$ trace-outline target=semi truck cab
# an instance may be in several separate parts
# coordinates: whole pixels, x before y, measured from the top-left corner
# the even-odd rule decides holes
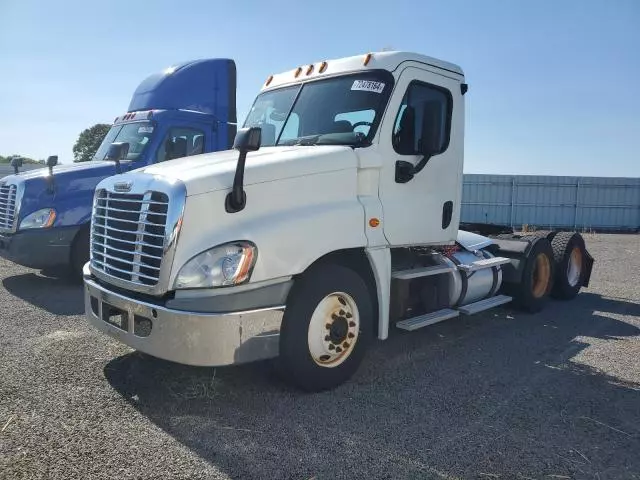
[[[0,256],[24,266],[41,269],[54,266],[71,266],[75,274],[81,276],[82,267],[89,259],[89,228],[93,195],[96,185],[105,178],[146,166],[209,152],[228,149],[232,144],[236,131],[236,68],[232,59],[206,59],[182,63],[150,76],[137,87],[132,97],[127,113],[116,118],[92,160],[88,162],[60,165],[49,160],[47,168],[11,175],[0,180]],[[109,149],[113,143],[127,144],[127,150],[122,158],[110,160]]]
[[[382,52],[313,63],[267,78],[234,142],[234,150],[161,163],[102,181],[96,189],[91,231],[91,259],[84,270],[86,316],[95,327],[130,346],[152,356],[190,365],[219,366],[272,358],[283,377],[300,388],[316,391],[335,387],[354,375],[372,339],[387,339],[391,326],[409,331],[462,315],[467,315],[511,302],[528,311],[540,310],[552,292],[560,298],[573,298],[588,281],[592,263],[580,235],[493,238],[459,230],[464,140],[464,98],[467,88],[462,70],[457,65],[414,53]]]

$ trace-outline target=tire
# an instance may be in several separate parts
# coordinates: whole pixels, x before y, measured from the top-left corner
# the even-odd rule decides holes
[[[526,257],[521,279],[521,283],[515,283],[505,284],[504,291],[514,298],[514,305],[520,309],[531,313],[535,313],[541,311],[548,301],[549,295],[553,287],[555,268],[553,257],[553,252],[550,242],[545,238],[533,238],[530,250]]]
[[[70,271],[72,279],[79,282],[82,278],[82,271],[84,266],[89,260],[90,255],[89,250],[90,246],[89,245],[90,241],[89,236],[89,226],[85,226],[77,233],[72,245],[70,263]]]
[[[556,268],[556,272],[554,286],[551,295],[555,298],[565,300],[573,299],[579,292],[584,282],[586,250],[584,240],[580,234],[573,232],[558,232],[551,242]]]
[[[280,354],[276,362],[279,373],[288,382],[305,391],[316,392],[333,388],[345,382],[355,373],[362,361],[372,338],[374,314],[373,305],[366,283],[354,270],[337,264],[325,264],[312,269],[303,275],[296,283],[289,296],[280,332]]]
[[[553,238],[557,233],[558,232],[547,230],[537,230],[539,231],[532,232],[522,237],[524,239],[531,240],[539,238],[545,238],[551,242]]]

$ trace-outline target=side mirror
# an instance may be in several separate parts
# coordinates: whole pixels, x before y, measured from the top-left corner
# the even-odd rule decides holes
[[[423,103],[422,116],[422,129],[418,143],[419,153],[425,156],[432,156],[440,152],[443,146],[443,141],[442,137],[445,124],[444,111],[444,107],[443,102],[437,101]]]
[[[243,210],[246,204],[246,194],[243,188],[244,174],[247,151],[257,151],[261,145],[261,133],[262,131],[260,127],[241,128],[237,133],[234,141],[233,148],[239,151],[239,156],[236,168],[232,190],[227,196],[225,202],[225,208],[228,213],[235,213]]]
[[[58,155],[50,156],[46,159],[46,164],[49,170],[49,175],[47,179],[48,185],[48,189],[49,193],[54,194],[54,188],[53,169],[58,163]]]
[[[421,130],[419,133],[417,145],[417,151],[411,152],[414,154],[420,154],[424,157],[415,165],[406,161],[396,161],[395,178],[396,183],[407,183],[425,167],[431,157],[441,152],[443,147],[443,132],[445,127],[444,108],[443,102],[435,101],[423,103],[421,112],[422,116]],[[414,136],[412,128],[415,124],[413,114],[413,109],[407,108],[401,126],[408,131],[409,138],[409,142],[415,142],[416,136]],[[405,144],[414,145],[411,143],[407,143],[405,138]],[[410,154],[403,151],[402,154]],[[416,149],[412,145],[411,149]]]
[[[249,128],[244,128],[239,130],[236,135],[234,140],[233,149],[239,150],[241,152],[257,151],[261,145],[261,128],[257,127],[251,127]]]
[[[413,179],[414,175],[414,166],[412,163],[405,161],[396,161],[395,179],[396,183],[406,183]]]
[[[127,156],[129,148],[129,143],[125,142],[115,142],[110,145],[108,151],[106,155],[105,160],[118,162],[122,160]]]
[[[116,169],[117,173],[121,173],[120,161],[124,159],[127,155],[129,150],[129,143],[125,142],[113,142],[110,146],[106,155],[105,159],[109,161],[114,161],[116,164]]]
[[[19,173],[19,168],[23,166],[23,161],[22,157],[13,157],[10,163],[10,164],[14,169],[14,173],[17,174]]]

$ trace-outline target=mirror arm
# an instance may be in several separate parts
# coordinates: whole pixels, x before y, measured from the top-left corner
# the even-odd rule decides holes
[[[413,175],[415,175],[421,172],[428,162],[433,155],[429,154],[427,154],[423,156],[423,157],[414,167],[413,171]]]
[[[49,175],[47,178],[47,189],[48,193],[53,194],[55,190],[54,187],[54,179],[52,169],[52,167],[49,167]]]
[[[227,196],[225,200],[225,208],[228,213],[235,213],[244,209],[246,202],[246,194],[243,188],[243,183],[245,164],[247,153],[245,150],[241,150],[239,155],[238,162],[234,178],[232,190]]]

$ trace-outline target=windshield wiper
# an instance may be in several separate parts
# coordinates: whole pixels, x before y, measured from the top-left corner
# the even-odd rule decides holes
[[[317,134],[296,138],[282,142],[278,145],[285,146],[304,146],[327,145],[336,145],[349,146],[354,148],[364,146],[368,144],[366,136],[362,135],[358,135],[352,139],[343,139],[331,134]]]
[[[308,146],[317,145],[321,134],[316,134],[318,135],[313,135],[301,137],[283,142],[280,143],[280,145],[285,146]]]

